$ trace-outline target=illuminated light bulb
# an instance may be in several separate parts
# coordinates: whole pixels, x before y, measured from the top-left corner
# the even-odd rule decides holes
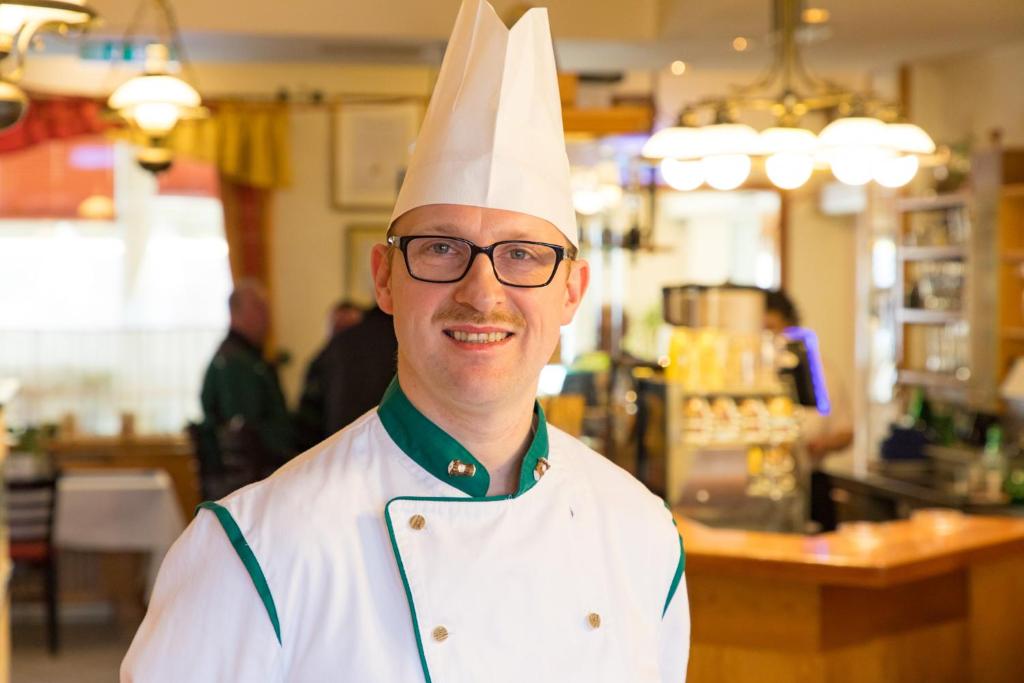
[[[720,190],[732,190],[742,185],[749,175],[752,166],[750,157],[744,154],[718,154],[704,157],[701,162],[706,181],[712,188]]]
[[[680,76],[686,72],[687,66],[686,62],[679,60],[673,61],[670,68],[673,75]]]
[[[817,145],[817,137],[810,131],[804,128],[777,126],[765,130],[760,133],[760,153],[766,155],[765,167],[767,175],[774,185],[783,189],[794,189],[804,185],[813,173],[815,161],[813,155]]]
[[[765,162],[765,170],[772,183],[782,189],[797,189],[806,183],[812,175],[814,167],[814,158],[808,154],[781,152],[768,156]]]
[[[684,160],[665,158],[660,162],[660,169],[662,176],[667,184],[674,189],[680,191],[690,191],[699,187],[704,181],[704,172],[701,162],[696,160]]]
[[[836,179],[845,184],[855,186],[864,185],[872,179],[876,168],[886,157],[885,151],[875,147],[848,147],[834,151],[830,156],[830,163],[832,172]]]
[[[919,161],[917,156],[911,155],[903,155],[884,160],[877,164],[873,176],[875,181],[888,188],[899,188],[909,183],[915,176],[919,168]]]
[[[163,102],[148,102],[139,104],[130,109],[130,114],[140,129],[153,136],[163,136],[170,132],[179,121],[179,107],[174,104]]]

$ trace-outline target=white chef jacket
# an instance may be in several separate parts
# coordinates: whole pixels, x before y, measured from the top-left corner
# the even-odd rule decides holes
[[[538,405],[535,435],[522,464],[519,490],[511,496],[485,496],[490,480],[485,468],[459,444],[414,408],[395,380],[377,408],[270,476],[203,508],[169,552],[161,568],[149,609],[121,667],[121,682],[373,682],[484,683],[509,681],[661,683],[685,681],[690,632],[682,543],[666,506],[628,474],[563,432],[546,425]]]

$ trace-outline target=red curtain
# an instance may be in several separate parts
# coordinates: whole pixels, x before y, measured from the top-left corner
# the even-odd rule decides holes
[[[0,132],[0,153],[23,149],[47,140],[99,133],[111,125],[102,119],[102,105],[93,99],[71,97],[61,98],[33,98],[23,118],[15,125]]]

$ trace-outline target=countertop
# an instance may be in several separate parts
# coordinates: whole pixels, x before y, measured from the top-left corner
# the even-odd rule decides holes
[[[960,516],[940,513],[938,517],[870,524],[864,523],[837,532],[806,536],[800,535],[710,528],[677,515],[677,524],[684,540],[687,573],[735,574],[839,586],[885,587],[947,573],[982,559],[1024,552],[1024,520],[1006,517]]]

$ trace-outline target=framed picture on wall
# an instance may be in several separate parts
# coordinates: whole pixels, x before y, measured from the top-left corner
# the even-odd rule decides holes
[[[346,210],[389,209],[394,203],[420,124],[423,108],[421,102],[400,102],[388,104],[342,104],[332,108],[331,133],[331,169],[332,202],[335,208]]]
[[[344,296],[357,305],[365,308],[375,305],[374,287],[370,262],[373,245],[384,243],[388,219],[384,217],[377,222],[368,220],[350,223],[346,227],[344,264]]]

